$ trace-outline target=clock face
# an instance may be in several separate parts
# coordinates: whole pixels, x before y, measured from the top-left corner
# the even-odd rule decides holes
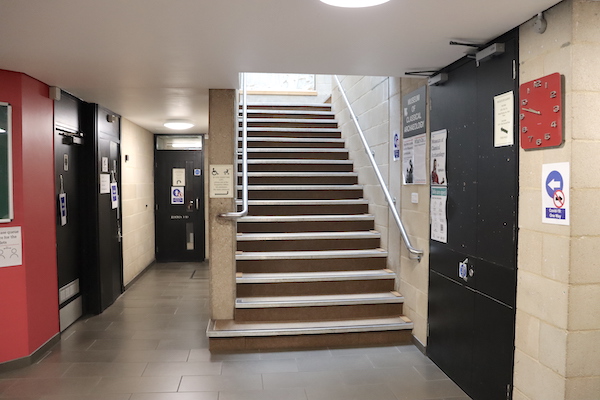
[[[528,149],[555,147],[559,146],[563,143],[562,80],[558,72],[532,81],[521,84],[519,92],[520,101],[519,106],[520,130],[521,148]]]

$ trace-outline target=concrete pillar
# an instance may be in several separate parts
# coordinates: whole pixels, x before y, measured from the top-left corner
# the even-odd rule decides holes
[[[211,198],[209,193],[207,218],[209,237],[210,300],[211,318],[216,319],[230,319],[234,318],[235,293],[235,263],[236,241],[236,222],[219,218],[218,214],[235,211],[235,198]],[[218,165],[229,164],[235,167],[236,161],[237,111],[237,91],[232,89],[210,89],[209,94],[209,138],[206,142],[207,167],[207,179],[211,180],[210,165]]]

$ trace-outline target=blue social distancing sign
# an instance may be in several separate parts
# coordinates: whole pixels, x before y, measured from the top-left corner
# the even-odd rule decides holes
[[[544,164],[542,167],[542,222],[552,224],[569,225],[570,221],[569,209],[570,185],[569,181],[570,177],[570,164],[567,162],[563,163]]]

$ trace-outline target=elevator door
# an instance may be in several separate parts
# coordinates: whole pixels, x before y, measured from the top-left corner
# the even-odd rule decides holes
[[[429,320],[428,355],[475,400],[505,400],[511,398],[514,349],[514,330],[516,283],[517,196],[518,192],[518,120],[515,113],[512,131],[513,145],[497,147],[494,138],[494,97],[512,91],[515,102],[518,96],[517,83],[518,50],[517,32],[512,32],[496,40],[506,45],[505,53],[477,65],[474,60],[466,58],[446,68],[449,78],[444,85],[430,88],[431,110],[431,131],[447,129],[446,169],[447,173],[447,243],[431,240],[429,299]],[[459,277],[459,263],[467,264],[467,278]]]
[[[193,261],[203,261],[205,257],[204,206],[203,154],[201,150],[155,150],[155,193],[156,211],[155,216],[156,238],[156,260],[162,262]]]

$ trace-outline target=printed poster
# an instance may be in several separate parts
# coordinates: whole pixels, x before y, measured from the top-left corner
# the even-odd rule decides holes
[[[431,189],[430,210],[431,220],[431,239],[443,243],[447,243],[447,218],[446,214],[447,196],[447,187],[441,186],[432,186]]]
[[[427,184],[426,150],[427,142],[426,133],[412,137],[403,139],[403,182],[405,185],[412,184]]]
[[[447,186],[446,165],[446,154],[447,130],[439,130],[431,133],[431,139],[430,180],[431,185],[443,185]]]

